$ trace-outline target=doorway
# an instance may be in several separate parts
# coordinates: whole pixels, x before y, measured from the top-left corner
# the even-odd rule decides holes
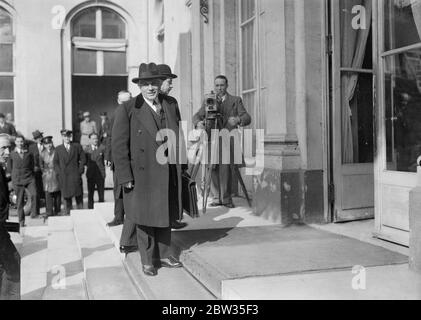
[[[72,99],[73,105],[72,118],[74,137],[75,141],[79,142],[78,132],[80,131],[80,122],[79,115],[84,112],[89,111],[91,115],[91,120],[95,121],[99,130],[100,123],[100,114],[103,112],[107,112],[108,116],[111,117],[116,109],[118,92],[122,90],[127,90],[127,84],[128,80],[127,76],[104,76],[100,77],[92,76],[72,76]]]
[[[330,201],[331,205],[333,222],[342,222],[374,218],[374,112],[374,91],[372,17],[372,0],[334,0],[329,2],[330,8],[330,25],[332,44],[331,69],[330,76],[331,108],[330,113],[331,161]],[[356,17],[355,8],[363,8],[356,14],[360,14],[360,18]]]

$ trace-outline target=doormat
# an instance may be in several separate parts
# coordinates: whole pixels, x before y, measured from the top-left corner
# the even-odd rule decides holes
[[[323,271],[352,268],[356,266],[368,267],[408,263],[408,257],[390,250],[344,236],[331,233],[304,225],[291,227],[273,226],[189,231],[173,233],[173,240],[182,260],[189,271],[198,278],[209,277],[202,282],[209,282],[250,277]],[[209,283],[210,287],[220,287],[216,282],[213,286]]]

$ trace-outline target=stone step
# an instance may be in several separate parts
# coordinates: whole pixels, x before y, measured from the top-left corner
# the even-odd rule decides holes
[[[84,273],[82,260],[73,230],[73,222],[71,217],[50,217],[48,221],[48,285],[43,296],[43,300],[86,300],[88,299],[84,283]]]
[[[26,227],[21,229],[22,240],[22,244],[20,253],[21,257],[21,300],[41,300],[46,287],[47,287],[47,278],[48,268],[47,263],[48,241],[48,226],[43,226],[41,227]]]
[[[75,210],[70,213],[74,224],[74,232],[83,263],[84,275],[89,300],[140,300],[144,298],[139,294],[124,267],[119,254],[115,249],[109,237],[99,223],[96,216],[92,210]]]
[[[136,285],[138,289],[146,299],[151,300],[215,300],[214,296],[184,268],[176,269],[172,269],[162,268],[158,270],[158,276],[154,277],[145,276],[141,270],[141,262],[139,253],[135,252],[127,255],[127,257],[121,256],[124,264],[133,281]],[[95,204],[95,212],[99,222],[107,232],[110,238],[113,242],[116,248],[119,249],[119,242],[122,229],[122,226],[110,228],[105,225],[115,217],[113,213],[114,203],[103,203],[101,204]]]

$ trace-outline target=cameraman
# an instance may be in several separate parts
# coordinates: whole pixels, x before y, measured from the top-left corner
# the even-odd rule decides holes
[[[219,130],[226,129],[230,131],[249,125],[251,122],[251,118],[244,107],[241,97],[233,96],[227,92],[228,86],[228,79],[225,75],[220,75],[215,78],[215,92],[217,96],[217,104],[216,102],[217,113],[221,116],[217,118],[217,127]],[[234,208],[231,189],[232,185],[232,172],[229,164],[220,164],[215,164],[212,171],[211,186],[211,192],[214,198],[213,202],[209,205],[212,207],[223,206],[230,208]],[[197,129],[209,130],[209,124],[205,129],[206,111],[206,98],[200,110],[193,116],[193,122]],[[233,141],[230,142],[230,164],[235,166],[234,161],[234,146]],[[220,146],[219,151],[219,162],[222,158],[222,149]],[[211,139],[211,134],[208,132],[208,138]],[[221,137],[218,144],[222,145]]]
[[[10,238],[10,237],[6,228],[6,220],[8,219],[9,211],[9,200],[8,179],[6,176],[4,168],[7,162],[10,152],[10,137],[6,134],[0,134],[0,300],[20,300],[20,258],[18,253]]]

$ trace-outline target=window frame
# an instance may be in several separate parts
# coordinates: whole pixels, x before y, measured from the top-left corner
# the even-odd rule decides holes
[[[8,102],[13,104],[13,110],[12,115],[14,120],[15,120],[16,100],[16,67],[15,63],[16,55],[16,24],[14,15],[8,9],[1,5],[0,4],[0,9],[6,13],[7,14],[8,14],[11,19],[12,27],[12,38],[11,42],[4,42],[0,41],[0,44],[12,44],[12,71],[10,72],[4,72],[0,71],[0,77],[12,77],[13,89],[13,98],[11,99],[1,99],[0,97],[0,102]]]
[[[128,39],[128,23],[119,13],[112,9],[107,7],[101,6],[95,6],[86,8],[78,13],[78,15],[74,17],[70,28],[71,32],[72,50],[72,76],[102,76],[119,77],[123,76],[125,77],[129,76],[128,63],[128,51],[127,47]],[[76,48],[73,42],[74,39],[89,39],[98,42],[108,43],[111,42],[118,43],[125,46],[124,52],[126,56],[126,68],[125,73],[105,74],[105,65],[104,50],[89,50],[96,52],[96,73],[80,73],[74,72],[74,65],[75,61],[74,56],[74,52]],[[103,10],[112,12],[116,14],[121,20],[125,26],[125,37],[120,39],[103,38]],[[73,33],[74,22],[75,19],[84,14],[85,10],[92,9],[93,7],[95,10],[95,31],[96,35],[95,38],[75,36]]]

